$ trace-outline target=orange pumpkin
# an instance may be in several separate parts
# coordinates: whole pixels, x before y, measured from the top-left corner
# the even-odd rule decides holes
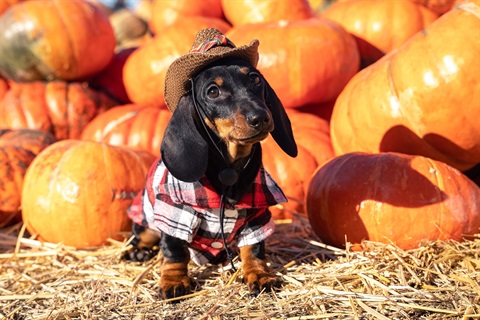
[[[1,15],[11,6],[19,2],[24,1],[25,0],[1,0],[0,3],[0,15]]]
[[[442,161],[462,171],[467,170],[480,162],[480,83],[477,78],[480,68],[480,43],[476,34],[471,30],[480,30],[479,6],[472,3],[459,6],[445,14],[423,32],[416,35],[405,45],[376,63],[358,73],[348,84],[336,101],[331,120],[331,136],[336,155],[358,151],[373,153],[390,151],[421,155]]]
[[[98,116],[88,124],[82,133],[81,139],[86,140],[90,140],[107,143],[112,145],[125,146],[146,150],[155,155],[160,157],[160,148],[164,132],[171,117],[171,113],[168,109],[164,109],[134,105],[116,106]]]
[[[200,17],[193,17],[178,22],[162,31],[148,42],[140,47],[130,55],[125,64],[123,70],[123,80],[127,94],[132,102],[138,104],[146,104],[160,106],[166,106],[164,99],[165,74],[171,63],[177,58],[190,50],[196,34],[199,30],[208,27],[214,27],[225,33],[230,27],[227,23],[219,19]]]
[[[260,43],[259,49],[260,59],[257,66],[275,91],[286,108],[294,108],[309,104],[315,104],[330,101],[335,99],[347,83],[359,69],[359,56],[357,46],[352,36],[337,23],[327,19],[314,18],[312,19],[289,22],[284,21],[269,23],[244,25],[232,28],[226,35],[237,45],[248,43],[253,39],[258,39]]]
[[[412,0],[415,2],[423,5],[439,15],[443,14],[450,10],[453,6],[456,0]]]
[[[123,239],[121,232],[130,231],[131,224],[126,212],[134,197],[143,188],[147,171],[156,157],[146,152],[94,142],[75,140],[63,140],[48,147],[34,159],[26,173],[22,193],[22,217],[28,231],[42,240],[81,248],[96,247],[106,243],[107,239]]]
[[[364,65],[368,65],[379,59],[385,54],[401,46],[416,33],[422,30],[429,25],[437,18],[436,14],[425,7],[410,0],[381,1],[373,0],[350,0],[337,2],[333,4],[321,14],[322,17],[330,19],[339,23],[348,31],[352,33],[356,38]]]
[[[0,102],[0,128],[23,128],[38,129],[53,133],[57,139],[79,138],[81,132],[88,122],[98,114],[116,104],[113,100],[102,94],[88,88],[87,83],[69,83],[61,81],[54,81],[50,82],[11,83],[11,88]]]
[[[9,85],[8,81],[0,76],[0,101],[1,101],[8,90],[9,89]]]
[[[83,0],[45,0],[41,1],[24,1],[13,6],[0,17],[0,51],[2,55],[0,62],[0,72],[6,77],[15,81],[52,80],[56,79],[69,80],[78,80],[94,74],[106,67],[113,55],[116,42],[115,37],[107,16],[96,7]]]
[[[19,221],[21,217],[20,213],[21,193],[25,173],[28,167],[38,153],[46,147],[54,142],[55,138],[49,133],[38,130],[22,129],[16,130],[2,130],[0,133],[0,228]]]
[[[313,11],[308,0],[291,0],[287,1],[269,0],[259,0],[255,1],[245,0],[237,0],[233,1],[229,0],[221,0],[222,5],[225,16],[229,22],[236,26],[244,24],[270,22],[284,20],[291,21],[308,19],[314,16]]]
[[[317,170],[312,178],[307,195],[307,212],[312,228],[325,243],[339,247],[345,247],[345,241],[357,244],[364,240],[392,243],[403,249],[415,248],[424,240],[442,240],[453,239],[459,241],[480,231],[480,188],[458,171],[444,163],[419,156],[413,156],[397,153],[368,154],[364,153],[350,153],[332,159]]]
[[[221,0],[177,0],[173,1],[157,0],[153,0],[151,7],[151,17],[150,24],[152,29],[155,34],[160,34],[165,27],[172,25],[182,20],[188,20],[193,17],[203,17],[220,19],[224,18]]]
[[[289,110],[288,113],[299,152],[297,158],[291,158],[282,151],[271,137],[267,138],[262,144],[263,162],[264,166],[274,179],[281,187],[289,202],[270,208],[274,219],[289,219],[294,218],[294,212],[299,213],[306,213],[304,200],[310,179],[313,173],[320,164],[330,159],[334,156],[329,134],[329,125],[327,121],[312,114],[303,113],[296,111]]]

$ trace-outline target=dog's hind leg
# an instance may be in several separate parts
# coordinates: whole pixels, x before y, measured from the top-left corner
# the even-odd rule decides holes
[[[148,228],[142,226],[134,222],[132,225],[132,233],[134,237],[131,243],[133,248],[125,253],[125,257],[127,260],[138,261],[147,261],[151,259],[158,254],[159,248],[160,234]]]

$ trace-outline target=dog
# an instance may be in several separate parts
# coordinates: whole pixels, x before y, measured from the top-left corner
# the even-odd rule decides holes
[[[188,273],[188,265],[191,260],[198,264],[232,262],[232,252],[229,247],[233,242],[237,243],[245,281],[251,294],[256,295],[263,291],[280,287],[279,279],[268,269],[265,252],[265,239],[274,232],[274,223],[267,207],[287,201],[279,187],[262,166],[261,142],[270,134],[283,151],[294,158],[297,154],[297,149],[288,117],[279,99],[264,77],[256,68],[258,61],[258,41],[254,40],[248,45],[237,47],[217,29],[207,28],[198,33],[190,52],[174,61],[167,71],[165,86],[165,100],[168,108],[173,112],[164,134],[161,147],[161,157],[151,167],[144,190],[134,199],[128,213],[133,222],[133,249],[127,253],[127,258],[136,261],[144,261],[152,258],[156,253],[153,248],[157,246],[164,256],[161,266],[160,295],[164,300],[183,296],[191,292],[193,285]]]

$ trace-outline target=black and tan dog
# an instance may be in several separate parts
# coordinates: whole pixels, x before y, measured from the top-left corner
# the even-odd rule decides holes
[[[291,156],[296,156],[297,150],[288,118],[282,105],[275,93],[257,69],[259,41],[255,40],[248,46],[236,47],[217,29],[204,29],[198,33],[191,51],[174,61],[167,72],[165,94],[166,102],[173,114],[165,132],[161,149],[161,157],[150,169],[144,191],[137,196],[128,213],[134,223],[134,249],[128,254],[131,260],[145,260],[152,257],[150,249],[157,244],[164,255],[161,270],[160,292],[163,298],[179,297],[190,292],[191,286],[187,265],[191,259],[198,264],[209,263],[222,263],[232,256],[228,247],[234,242],[239,247],[245,281],[253,294],[279,285],[277,277],[270,272],[265,259],[265,238],[273,233],[274,225],[268,207],[286,200],[281,190],[263,168],[260,142],[270,133],[282,149]]]

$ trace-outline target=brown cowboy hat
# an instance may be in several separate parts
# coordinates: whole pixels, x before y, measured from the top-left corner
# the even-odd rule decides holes
[[[248,45],[237,47],[220,31],[214,28],[207,28],[199,31],[197,34],[190,52],[176,59],[170,66],[166,73],[165,86],[165,102],[172,113],[174,112],[181,97],[190,90],[190,81],[198,72],[209,64],[222,58],[229,57],[233,57],[245,60],[256,68],[258,61],[258,52],[259,40],[254,40]]]

